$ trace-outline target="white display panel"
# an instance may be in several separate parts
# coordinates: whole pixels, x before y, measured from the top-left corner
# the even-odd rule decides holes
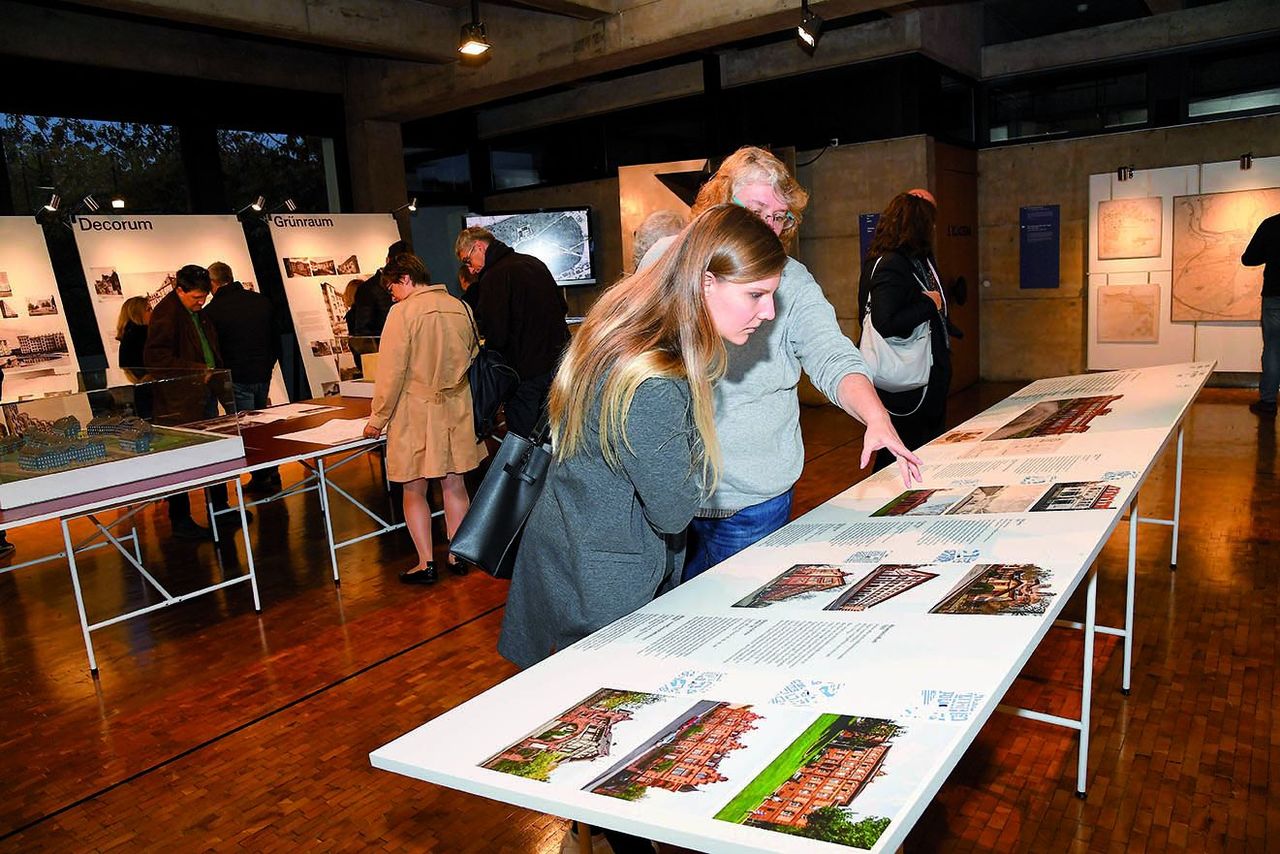
[[[0,366],[10,380],[19,375],[46,374],[52,371],[76,371],[76,356],[65,313],[50,261],[42,227],[30,217],[0,217]]]
[[[351,282],[366,280],[383,265],[389,245],[401,239],[396,221],[390,214],[343,214],[287,215],[277,214],[268,219],[303,362],[313,395],[337,394],[340,374],[354,372],[355,362],[344,341],[348,334],[343,293]]]
[[[235,215],[101,215],[76,217],[72,225],[109,368],[121,367],[116,333],[121,307],[126,298],[146,296],[153,306],[172,289],[174,273],[190,263],[206,267],[218,260],[229,265],[236,279],[252,290],[258,290],[243,229]],[[273,371],[270,392],[272,402],[288,401],[279,365]]]
[[[1085,576],[1124,509],[1215,366],[1197,363],[1038,381],[921,449],[924,482],[905,489],[893,469],[881,471],[723,563],[611,625],[370,754],[374,766],[506,802],[704,851],[745,852],[893,851],[901,843]]]
[[[1254,159],[1252,169],[1244,170],[1234,161],[1137,171],[1132,179],[1121,182],[1113,172],[1089,176],[1090,208],[1089,229],[1087,363],[1090,370],[1140,367],[1176,361],[1213,359],[1221,371],[1258,372],[1261,336],[1257,321],[1174,320],[1173,290],[1176,205],[1177,198],[1280,186],[1280,156]],[[1109,324],[1100,322],[1099,307],[1108,303],[1100,289],[1116,285],[1134,285],[1145,275],[1145,282],[1160,286],[1160,326],[1154,341],[1117,341],[1116,325],[1124,326],[1124,318],[1108,317]],[[1114,257],[1119,254],[1142,255],[1151,245],[1147,228],[1153,217],[1151,203],[1137,200],[1162,199],[1160,249],[1159,257]],[[1240,266],[1234,250],[1220,276],[1260,278],[1260,274]],[[1131,209],[1138,220],[1116,229],[1117,215]],[[1112,300],[1125,311],[1134,311],[1133,299]],[[1128,240],[1134,246],[1127,253],[1116,249]],[[1112,230],[1106,233],[1105,218],[1111,217]],[[1219,273],[1215,268],[1207,278],[1211,283]]]

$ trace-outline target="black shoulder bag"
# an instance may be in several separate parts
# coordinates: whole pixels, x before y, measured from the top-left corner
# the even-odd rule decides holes
[[[468,380],[472,396],[474,429],[477,438],[483,439],[492,433],[498,409],[514,392],[520,381],[518,373],[506,363],[500,353],[486,347],[481,341],[474,316],[469,305],[464,302],[471,323],[477,346],[477,353],[468,370]]]

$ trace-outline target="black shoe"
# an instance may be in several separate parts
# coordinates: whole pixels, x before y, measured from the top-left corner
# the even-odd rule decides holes
[[[422,585],[428,585],[435,584],[438,580],[438,573],[436,568],[434,562],[429,562],[424,569],[413,571],[406,571],[399,574],[400,583]]]
[[[1273,401],[1265,401],[1259,400],[1249,405],[1249,411],[1257,416],[1273,418],[1277,417],[1277,403]]]
[[[174,538],[188,540],[210,540],[212,536],[210,529],[200,525],[189,517],[181,520],[175,520],[171,522],[171,533]]]
[[[6,539],[0,542],[0,559],[5,559],[12,555],[16,552],[16,547]]]
[[[466,563],[454,555],[450,554],[448,559],[446,565],[450,573],[456,576],[464,576],[468,574],[469,568]]]

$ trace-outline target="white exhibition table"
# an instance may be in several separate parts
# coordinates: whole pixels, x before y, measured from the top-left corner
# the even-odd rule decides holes
[[[1079,731],[1078,794],[1084,796],[1095,630],[1124,636],[1126,690],[1131,651],[1136,525],[1132,525],[1124,629],[1096,627],[1096,558],[1176,430],[1180,490],[1183,419],[1214,365],[1193,363],[1037,381],[922,449],[924,482],[907,490],[888,468],[825,503],[695,580],[370,754],[373,766],[493,799],[707,852],[895,851],[996,708]],[[1054,622],[1086,631],[1078,720],[1000,706],[1000,700]],[[1086,622],[1057,621],[1071,593],[1086,584]]]

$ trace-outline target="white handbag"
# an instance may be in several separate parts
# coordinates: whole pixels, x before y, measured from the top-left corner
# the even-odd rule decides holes
[[[884,337],[874,328],[871,318],[870,296],[864,316],[859,348],[871,371],[875,388],[888,392],[899,392],[922,388],[927,385],[933,361],[929,321],[922,322],[907,337]],[[872,279],[881,259],[877,258],[871,274]]]

